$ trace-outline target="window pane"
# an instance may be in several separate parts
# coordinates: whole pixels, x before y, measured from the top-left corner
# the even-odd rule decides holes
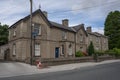
[[[39,24],[35,24],[34,27],[34,33],[37,35],[41,35],[41,26]]]
[[[13,48],[13,55],[16,55],[16,45],[14,43]]]
[[[40,56],[40,44],[35,44],[35,56]]]

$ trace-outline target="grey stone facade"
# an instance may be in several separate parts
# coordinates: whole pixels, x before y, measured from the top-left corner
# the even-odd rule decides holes
[[[33,13],[33,17],[32,22],[33,30],[32,32],[38,32],[35,34],[37,34],[35,38],[33,36],[32,41],[32,55],[34,59],[49,58],[60,58],[75,57],[75,52],[79,50],[86,52],[88,46],[91,40],[90,41],[92,35],[92,41],[94,42],[96,35],[89,33],[84,29],[84,24],[76,25],[78,26],[69,27],[69,20],[66,19],[61,21],[64,24],[59,24],[55,22],[49,21],[47,18],[47,12],[44,13],[40,10],[38,10]],[[10,59],[13,60],[17,60],[22,61],[29,62],[30,58],[30,48],[31,32],[29,22],[30,22],[30,17],[29,15],[24,18],[18,21],[11,26],[9,28],[9,44]],[[101,36],[96,36],[102,41],[93,45],[98,46],[100,47],[100,50],[107,50],[108,48],[107,36]],[[103,41],[104,41],[105,39],[106,45],[105,45]],[[100,35],[102,34],[97,33]],[[38,28],[39,30],[36,29]]]

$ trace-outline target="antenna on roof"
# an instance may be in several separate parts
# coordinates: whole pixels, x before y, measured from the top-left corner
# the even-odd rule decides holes
[[[41,9],[41,4],[39,4],[39,9]]]

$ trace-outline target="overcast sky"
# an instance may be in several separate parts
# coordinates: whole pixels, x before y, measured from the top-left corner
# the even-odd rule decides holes
[[[83,23],[85,24],[85,27],[90,26],[92,26],[93,31],[94,31],[98,32],[103,33],[104,25],[105,18],[106,18],[108,13],[111,11],[119,10],[120,12],[120,0],[33,0],[33,9],[34,11],[38,9],[39,9],[39,5],[41,5],[41,8],[43,11],[47,11],[48,13],[49,20],[54,21],[60,23],[62,19],[69,19],[69,22],[70,26],[77,25]],[[11,25],[20,19],[28,15],[30,11],[30,6],[29,0],[0,0],[0,21],[2,24],[6,24]]]

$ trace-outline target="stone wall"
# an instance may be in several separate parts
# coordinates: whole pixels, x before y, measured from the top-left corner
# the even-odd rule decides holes
[[[96,60],[95,61],[93,57],[81,57],[79,58],[65,58],[51,59],[42,59],[40,60],[44,67],[45,66],[50,66],[57,65],[68,64],[75,63],[88,62],[95,62]],[[101,61],[115,59],[111,56],[99,56],[97,61]]]

